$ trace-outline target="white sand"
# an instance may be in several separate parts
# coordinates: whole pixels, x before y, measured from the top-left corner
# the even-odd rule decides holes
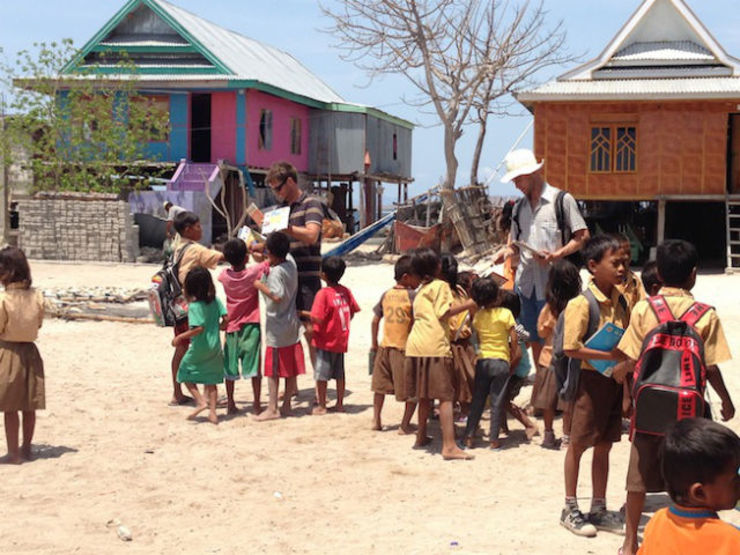
[[[429,452],[410,450],[414,439],[397,435],[395,431],[370,432],[372,397],[367,369],[371,309],[383,289],[392,285],[392,266],[379,264],[349,268],[343,282],[352,289],[364,311],[353,320],[348,367],[348,415],[307,416],[313,385],[310,375],[300,378],[301,398],[297,418],[258,424],[249,415],[223,420],[219,426],[185,421],[186,408],[169,408],[170,384],[171,330],[144,325],[46,320],[38,344],[46,365],[48,409],[39,413],[35,445],[41,456],[37,461],[17,467],[0,467],[0,552],[99,553],[384,552],[443,553],[453,549],[471,553],[616,553],[621,538],[604,533],[592,540],[575,537],[558,525],[563,493],[562,453],[540,449],[539,438],[527,446],[520,426],[511,420],[513,448],[494,453],[478,448],[473,462],[444,462],[439,454],[440,444],[437,424],[430,427],[435,439]],[[32,267],[37,286],[95,285],[146,286],[155,266],[66,265],[35,262]],[[734,353],[740,358],[740,276],[710,275],[700,277],[695,296],[717,306]],[[626,437],[614,447],[607,502],[615,510],[622,504],[628,448]],[[740,362],[723,365],[726,382],[740,408]],[[585,456],[579,488],[584,510],[588,509],[590,490],[590,455]],[[106,523],[118,518],[133,532],[133,542],[123,543]],[[402,407],[388,396],[383,420],[389,425],[398,424]],[[252,401],[249,383],[239,382],[236,391],[238,404],[246,407]],[[740,513],[730,511],[722,516],[740,524]],[[740,417],[730,423],[740,432]],[[525,387],[520,398],[523,402],[531,390]]]

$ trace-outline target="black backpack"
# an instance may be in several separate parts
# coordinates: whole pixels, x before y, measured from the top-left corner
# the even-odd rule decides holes
[[[557,225],[561,235],[561,244],[564,246],[571,240],[573,233],[565,219],[564,200],[567,193],[561,190],[558,193],[555,200],[555,212]],[[522,205],[526,198],[522,197],[515,202],[512,211],[512,220],[516,225],[517,234],[513,239],[519,241],[521,233],[521,228],[519,224],[519,213]],[[583,266],[583,261],[580,252],[576,252],[564,257],[578,267]]]
[[[565,355],[563,348],[564,329],[565,323],[564,319],[565,311],[564,309],[558,317],[553,333],[553,352],[550,366],[555,373],[560,397],[567,402],[575,401],[578,389],[578,384],[581,368],[581,360],[571,358]],[[582,294],[588,300],[589,316],[587,329],[584,339],[591,337],[597,332],[600,316],[600,310],[598,301],[590,289],[586,289]],[[618,301],[622,309],[626,312],[628,308],[625,298],[620,295]]]
[[[179,266],[185,252],[192,244],[186,243],[179,251],[174,259],[174,254],[166,259],[162,268],[152,278],[152,285],[149,290],[148,297],[150,311],[156,324],[162,327],[168,326],[173,327],[187,318],[187,303],[184,298],[182,286],[179,281]]]
[[[695,329],[696,324],[712,307],[696,302],[677,320],[663,297],[657,296],[647,299],[658,320],[658,325],[648,333],[643,342],[640,357],[635,367],[633,388],[634,412],[632,423],[633,431],[662,437],[673,423],[681,419],[707,416],[707,407],[704,398],[706,383],[706,367],[704,355],[704,342]]]

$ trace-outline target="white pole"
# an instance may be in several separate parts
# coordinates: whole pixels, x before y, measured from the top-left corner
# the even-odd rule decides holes
[[[496,176],[498,175],[499,171],[505,162],[506,156],[519,146],[519,144],[534,124],[534,118],[532,118],[527,125],[523,131],[518,137],[506,154],[492,173],[488,178],[484,184],[484,187],[488,187]]]

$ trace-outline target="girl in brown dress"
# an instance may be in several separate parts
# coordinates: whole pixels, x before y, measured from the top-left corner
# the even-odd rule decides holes
[[[5,247],[0,252],[0,278],[6,290],[0,294],[0,409],[4,414],[4,423],[8,452],[1,460],[6,463],[17,464],[31,459],[31,444],[35,427],[35,410],[45,409],[45,399],[43,361],[34,342],[44,317],[44,307],[42,293],[31,287],[31,275],[29,266],[23,251],[14,247]],[[19,450],[19,430],[20,424],[19,411],[23,417],[23,443]]]
[[[570,300],[580,294],[582,287],[580,275],[576,266],[566,260],[557,260],[550,269],[546,289],[546,303],[538,318],[538,333],[545,341],[539,358],[534,388],[536,392],[533,396],[533,406],[543,411],[544,428],[543,447],[553,449],[559,448],[561,442],[554,437],[553,423],[556,410],[562,410],[564,435],[563,443],[567,445],[570,428],[570,406],[561,400],[559,396],[556,374],[551,366],[554,328],[559,315],[565,308]]]

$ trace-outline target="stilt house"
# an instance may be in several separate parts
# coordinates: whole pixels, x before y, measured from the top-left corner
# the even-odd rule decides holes
[[[621,229],[647,250],[665,237],[684,238],[697,244],[703,262],[711,261],[729,268],[740,268],[740,61],[727,53],[683,0],[646,0],[596,58],[535,89],[520,92],[516,98],[535,115],[534,142],[536,154],[546,159],[546,178],[552,185],[568,190],[584,203],[591,226],[606,230]]]

